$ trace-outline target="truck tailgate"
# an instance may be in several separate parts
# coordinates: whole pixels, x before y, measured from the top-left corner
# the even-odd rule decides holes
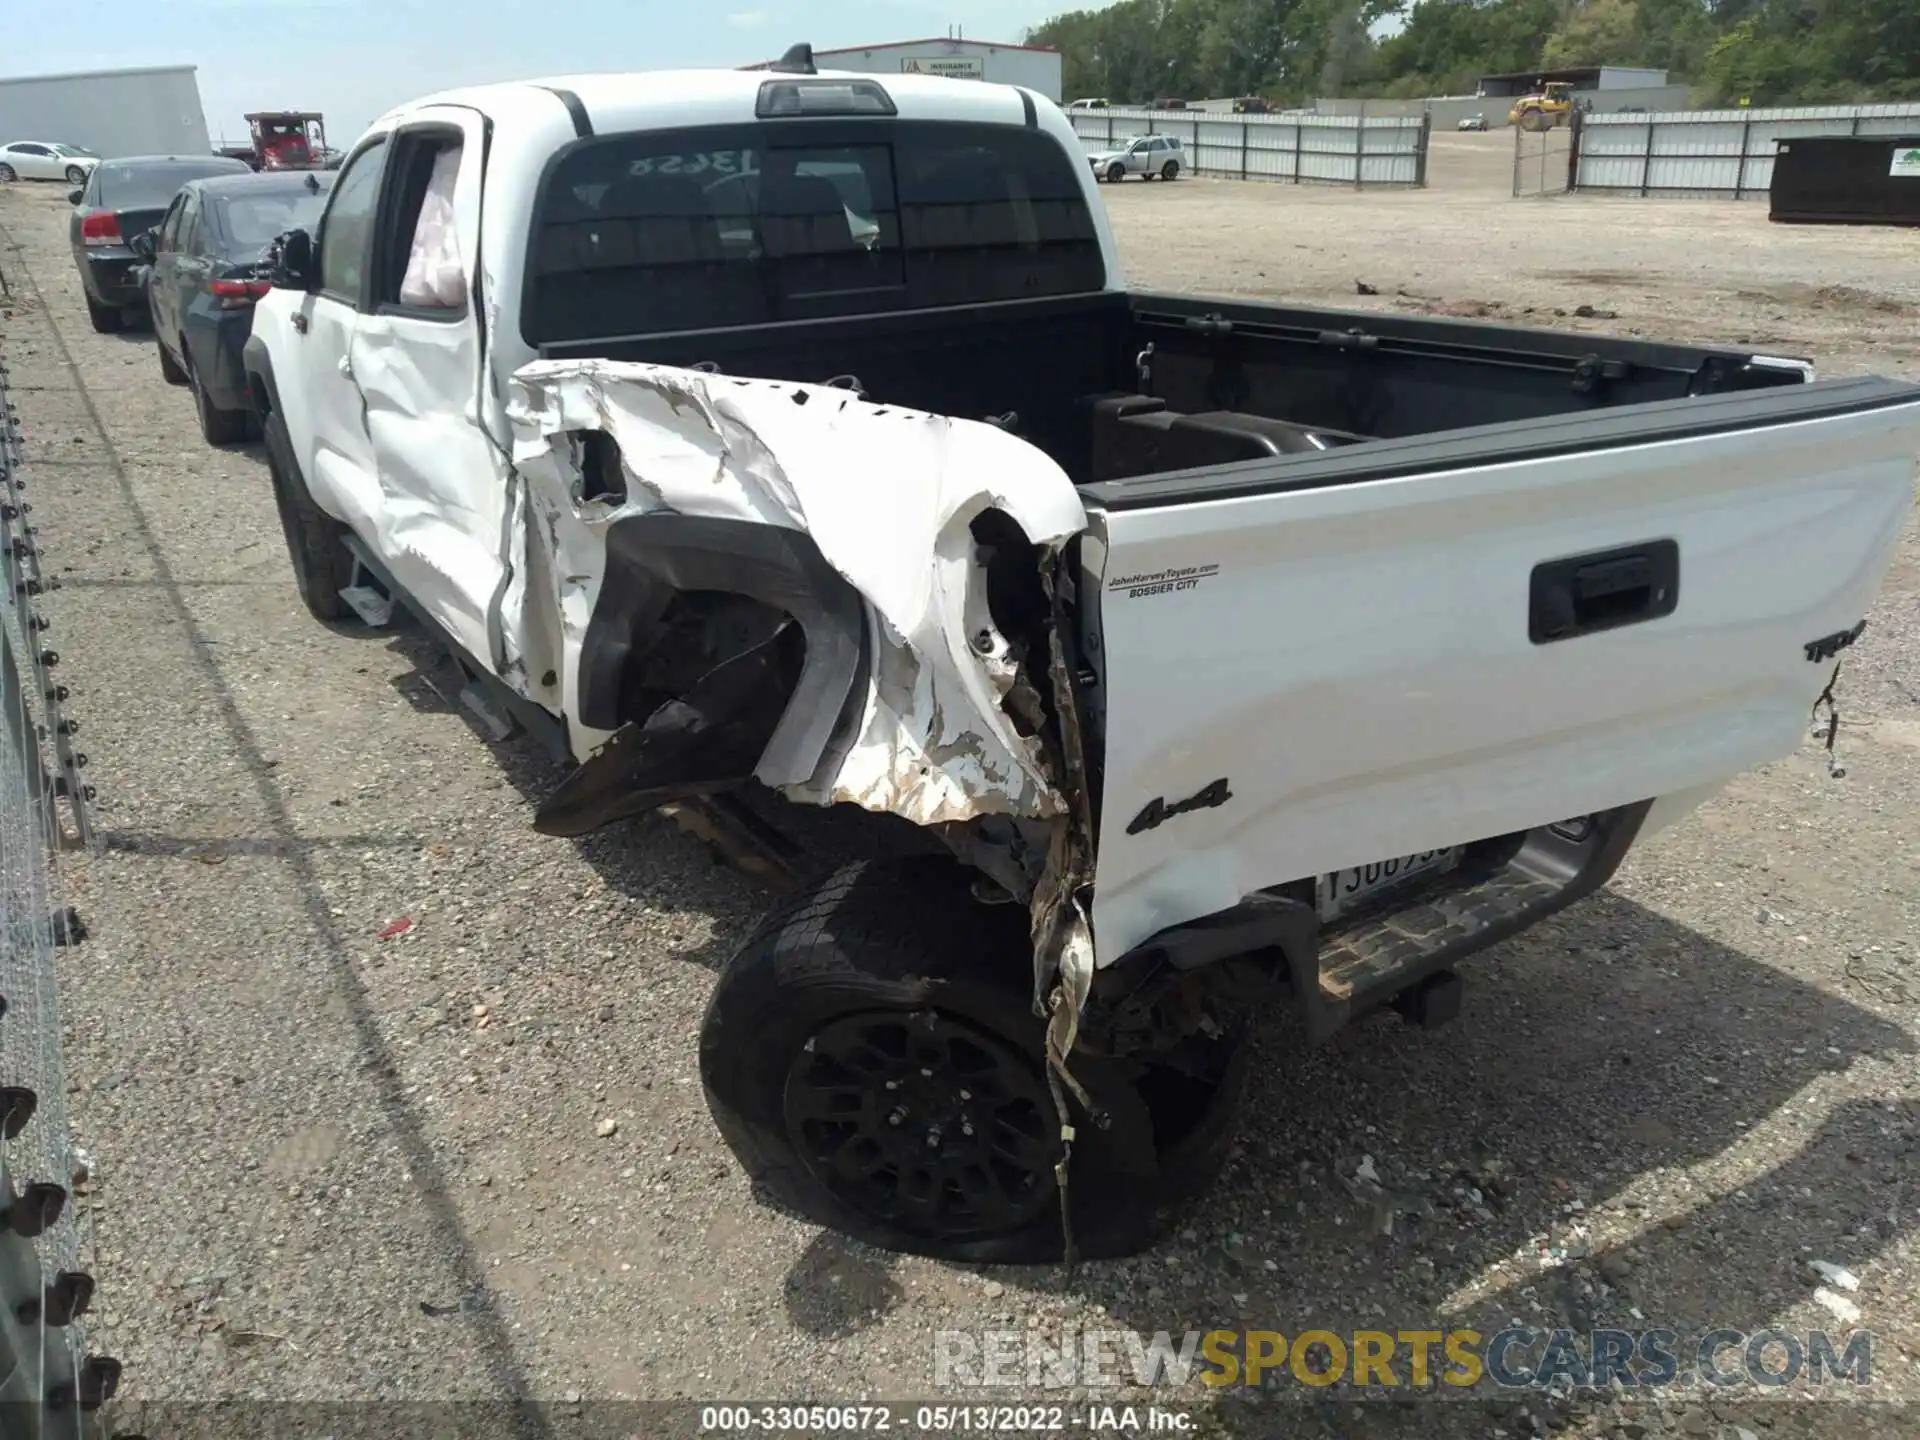
[[[1105,739],[1093,929],[1102,965],[1165,928],[1228,909],[1255,891],[1711,786],[1795,750],[1835,661],[1808,647],[1855,627],[1873,601],[1914,496],[1920,389],[1867,378],[1638,406],[1091,487],[1084,638]]]

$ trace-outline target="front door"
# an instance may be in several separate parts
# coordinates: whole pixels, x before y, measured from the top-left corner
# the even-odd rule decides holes
[[[389,149],[389,136],[380,135],[363,144],[342,170],[317,229],[317,288],[303,303],[294,321],[293,372],[275,375],[280,390],[298,387],[304,402],[281,405],[294,455],[317,503],[366,537],[376,536],[385,509],[367,427],[366,403],[352,365],[351,346],[359,309],[368,287],[376,211]]]
[[[197,297],[205,292],[214,272],[207,244],[209,226],[206,196],[197,190],[189,189],[183,194],[176,235],[165,288],[170,315],[170,334],[174,337],[183,363],[191,362],[185,322]]]
[[[381,488],[381,554],[400,586],[474,658],[499,670],[505,659],[494,618],[503,589],[511,491],[506,445],[489,439],[490,402],[481,380],[483,345],[472,280],[477,264],[485,122],[477,112],[456,106],[421,110],[393,136],[367,296],[349,353],[364,403],[367,429]]]
[[[176,355],[181,351],[180,324],[174,301],[176,251],[187,193],[177,195],[160,223],[152,232],[155,249],[151,263],[148,293],[153,325],[157,342]]]
[[[164,271],[157,270],[149,292],[156,304],[166,306],[166,318],[154,317],[158,335],[175,347],[183,365],[191,367],[192,359],[187,349],[186,318],[198,292],[203,290],[211,273],[203,252],[205,199],[198,191],[190,188],[182,193],[173,214],[174,232],[165,256]]]
[[[63,178],[63,168],[49,148],[38,144],[22,143],[13,147],[7,158],[21,179],[54,179]]]

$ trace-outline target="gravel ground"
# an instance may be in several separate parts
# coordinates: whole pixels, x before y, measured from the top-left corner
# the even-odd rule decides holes
[[[936,1330],[1499,1327],[1506,1322],[1847,1329],[1815,1301],[1810,1258],[1851,1268],[1881,1396],[1920,1396],[1920,883],[1914,850],[1920,799],[1920,551],[1912,534],[1844,681],[1846,779],[1831,781],[1811,744],[1638,850],[1606,894],[1474,963],[1461,1020],[1432,1035],[1371,1023],[1316,1051],[1283,1026],[1262,1041],[1258,1077],[1228,1173],[1175,1239],[1129,1263],[989,1273],[864,1250],[758,1204],[710,1127],[693,1042],[714,970],[771,898],[658,819],[574,843],[534,834],[529,803],[556,775],[520,744],[488,745],[440,695],[448,677],[416,636],[327,631],[295,598],[258,450],[203,445],[186,394],[161,382],[150,337],[89,331],[53,187],[0,190],[0,260],[16,292],[0,310],[45,546],[65,588],[48,603],[85,736],[107,846],[78,879],[93,939],[61,962],[77,1123],[95,1162],[96,1346],[126,1361],[125,1392],[141,1398],[929,1398]],[[1153,287],[1502,315],[1683,338],[1750,339],[1840,369],[1915,374],[1913,238],[1896,232],[1771,230],[1757,205],[1505,200],[1505,137],[1440,137],[1431,193],[1380,195],[1194,181],[1106,191],[1135,283]],[[1882,1407],[1673,1396],[1661,1404],[1298,1403],[1292,1394],[1182,1395],[1212,1434],[1519,1436],[1546,1424],[1572,1435],[1911,1434],[1913,1416]],[[1391,1241],[1372,1236],[1350,1181],[1365,1155],[1402,1212]],[[1587,303],[1617,319],[1554,317]]]
[[[1511,199],[1512,134],[1436,134],[1430,155],[1431,189],[1358,194],[1342,188],[1185,179],[1171,186],[1138,180],[1104,187],[1129,279],[1135,286],[1426,313],[1751,347],[1817,358],[1824,373],[1912,373],[1920,361],[1920,273],[1912,231],[1769,225],[1765,202],[1650,200],[1583,195]],[[1358,294],[1360,282],[1378,291],[1377,297]],[[1604,313],[1582,318],[1581,305]]]

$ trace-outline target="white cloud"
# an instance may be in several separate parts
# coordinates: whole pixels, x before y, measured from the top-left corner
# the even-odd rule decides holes
[[[755,9],[730,13],[726,16],[726,22],[730,27],[741,30],[757,30],[765,27],[770,18],[766,9]]]

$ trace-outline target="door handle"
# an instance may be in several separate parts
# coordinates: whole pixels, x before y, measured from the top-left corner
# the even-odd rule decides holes
[[[1675,612],[1679,583],[1679,553],[1676,541],[1659,540],[1628,547],[1567,557],[1535,565],[1530,582],[1529,639],[1537,645],[1659,619]]]
[[[308,317],[303,313],[295,313],[291,318],[291,324],[296,333],[307,334],[309,327]]]

